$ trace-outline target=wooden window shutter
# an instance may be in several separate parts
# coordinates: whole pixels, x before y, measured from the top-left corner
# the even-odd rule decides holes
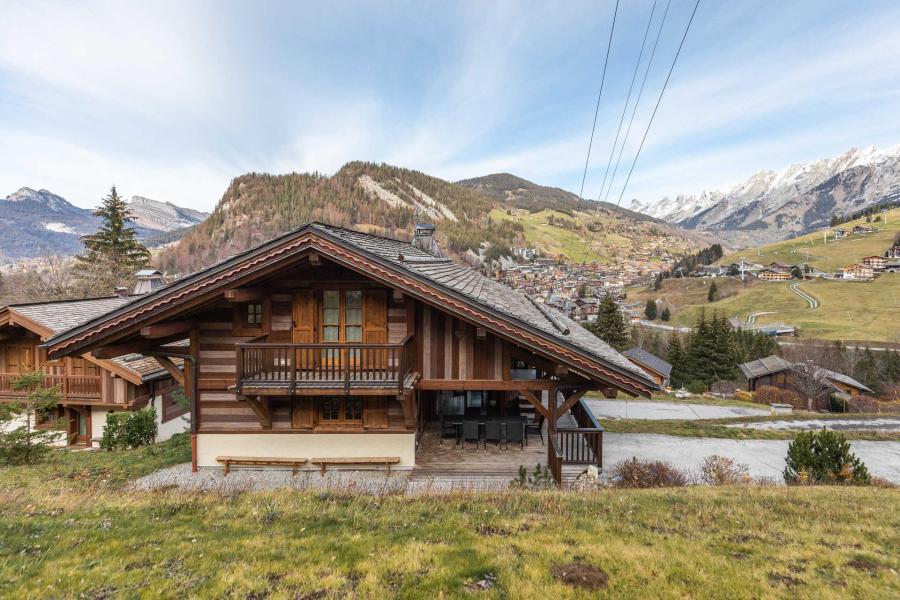
[[[367,290],[364,295],[364,324],[363,341],[367,343],[387,343],[388,339],[387,334],[388,334],[387,293],[385,290]]]
[[[295,293],[293,297],[292,324],[292,339],[293,343],[315,343],[315,332],[316,314],[315,297],[310,290]]]
[[[293,402],[292,413],[292,427],[296,429],[311,429],[315,427],[316,423],[316,404],[315,397],[303,397],[301,398],[295,398]]]
[[[380,397],[367,397],[365,401],[363,413],[363,426],[367,429],[382,429],[387,428],[389,424],[388,420],[387,399]]]

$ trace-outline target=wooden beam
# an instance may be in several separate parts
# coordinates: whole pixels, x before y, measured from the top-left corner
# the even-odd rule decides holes
[[[407,428],[415,426],[415,405],[413,391],[408,391],[403,394],[398,396],[403,412],[404,418],[404,424]]]
[[[503,390],[519,391],[524,390],[544,390],[559,385],[558,381],[542,379],[524,380],[462,379],[458,380],[448,379],[421,379],[417,387],[422,390],[452,390],[456,391]]]
[[[90,354],[97,359],[109,359],[133,353],[142,353],[148,351],[155,351],[163,353],[168,351],[161,346],[186,338],[182,332],[165,338],[153,339],[140,339],[127,342],[99,347],[90,350]]]
[[[313,252],[309,254],[309,261],[311,265],[317,267],[321,265],[321,261],[320,257],[318,253]]]
[[[156,356],[154,358],[161,367],[166,370],[181,387],[186,390],[184,374],[181,369],[178,368],[171,359],[166,357]]]
[[[401,303],[405,302],[405,297],[401,290],[395,289],[394,288],[392,292],[393,300],[398,303]]]
[[[547,408],[543,406],[541,399],[534,394],[531,390],[523,390],[525,389],[519,391],[535,408],[540,414],[544,416],[546,420],[550,421],[550,416]]]
[[[265,428],[271,428],[272,424],[272,413],[269,399],[264,396],[254,398],[252,397],[244,397],[244,399],[258,417],[261,425]]]
[[[142,327],[140,333],[142,337],[154,339],[165,338],[178,334],[184,334],[190,331],[194,324],[190,321],[176,321],[172,322],[166,322]]]
[[[482,340],[486,339],[487,331],[486,333],[486,328],[479,326],[480,327],[476,327],[476,338],[480,340]]]
[[[224,298],[226,301],[239,303],[242,302],[250,302],[264,299],[269,292],[268,289],[260,287],[249,287],[247,288],[238,288],[225,290],[224,294]]]
[[[565,401],[563,405],[558,409],[556,415],[557,419],[561,418],[564,414],[574,406],[585,394],[589,390],[583,389],[585,390],[577,390],[572,393]]]

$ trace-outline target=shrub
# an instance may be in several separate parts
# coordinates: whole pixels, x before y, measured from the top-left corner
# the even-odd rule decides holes
[[[700,469],[699,477],[702,482],[709,485],[730,485],[743,482],[749,480],[749,471],[747,465],[738,463],[727,457],[716,455],[712,455],[705,458],[701,464]]]
[[[703,381],[699,380],[695,380],[687,383],[686,389],[690,392],[694,394],[700,394],[704,393],[707,389],[706,385]]]
[[[799,432],[788,448],[784,478],[785,482],[790,485],[807,484],[843,484],[866,485],[870,483],[871,479],[865,465],[850,452],[850,444],[842,434],[823,429],[822,431]]]
[[[517,476],[510,482],[510,486],[522,489],[537,490],[551,489],[557,485],[549,469],[543,469],[540,464],[536,464],[533,474],[529,476],[525,465],[520,465],[518,471]]]
[[[128,412],[113,412],[108,414],[101,441],[100,448],[108,450],[134,448],[150,444],[155,440],[157,434],[156,411],[151,407],[136,411]]]
[[[829,396],[829,410],[832,412],[848,412],[849,408],[849,402],[844,398],[833,394]]]
[[[788,404],[795,408],[805,408],[806,404],[800,396],[792,390],[782,389],[775,386],[760,386],[757,390],[753,392],[753,401],[758,403],[767,404],[777,403]]]
[[[642,488],[675,487],[685,486],[688,482],[687,476],[681,471],[669,463],[661,461],[647,461],[634,458],[619,462],[613,466],[612,477],[614,485],[623,488]]]

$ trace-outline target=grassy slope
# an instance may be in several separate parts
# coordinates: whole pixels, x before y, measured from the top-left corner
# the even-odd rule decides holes
[[[606,261],[610,258],[598,252],[593,248],[585,251],[585,241],[576,233],[567,229],[550,225],[548,220],[551,215],[557,220],[573,221],[571,217],[559,211],[545,210],[529,214],[525,211],[516,211],[516,215],[509,215],[505,210],[495,209],[489,214],[492,220],[515,220],[523,226],[523,235],[527,243],[539,247],[545,252],[552,255],[573,255],[578,261]],[[628,242],[620,239],[622,243]]]
[[[39,467],[0,468],[0,596],[5,598],[56,597],[380,597],[435,598],[442,590],[448,598],[467,596],[464,586],[490,572],[496,576],[496,587],[478,595],[483,598],[598,597],[555,582],[549,574],[550,565],[576,560],[599,566],[609,574],[609,588],[599,597],[622,598],[669,597],[747,598],[770,597],[898,597],[900,491],[879,489],[734,487],[602,492],[589,495],[521,492],[410,498],[279,491],[228,496],[177,492],[133,493],[120,489],[125,479],[186,458],[186,447],[165,444],[159,452],[71,453]]]
[[[765,264],[775,261],[791,264],[806,263],[825,271],[833,271],[873,254],[882,255],[889,247],[896,233],[900,231],[900,208],[888,212],[887,222],[868,224],[879,229],[878,233],[863,235],[852,235],[837,240],[829,238],[828,243],[824,243],[821,230],[816,232],[760,248],[762,256],[757,256],[755,249],[744,249],[723,258],[721,264],[739,263],[741,256],[750,261]],[[866,225],[865,220],[861,219],[839,226],[849,230],[856,224]],[[810,256],[807,261],[807,250]]]

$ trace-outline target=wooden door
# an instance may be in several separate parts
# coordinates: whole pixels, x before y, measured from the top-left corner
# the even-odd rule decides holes
[[[67,407],[68,415],[68,426],[67,431],[70,445],[88,445],[90,441],[90,427],[89,408],[77,408],[72,406]]]
[[[308,290],[294,293],[292,307],[292,342],[297,344],[314,343],[316,339],[316,298],[312,291]],[[310,349],[294,349],[294,361],[296,365],[296,369],[300,371],[313,370],[318,359],[316,352]]]
[[[387,292],[383,290],[367,290],[364,295],[364,316],[363,339],[365,343],[382,344],[387,343],[388,335]],[[384,369],[387,365],[389,351],[385,349],[368,349],[362,366],[366,369]]]
[[[33,358],[34,354],[32,346],[15,345],[7,347],[7,368],[9,373],[22,374],[30,372],[34,369],[34,363]]]

